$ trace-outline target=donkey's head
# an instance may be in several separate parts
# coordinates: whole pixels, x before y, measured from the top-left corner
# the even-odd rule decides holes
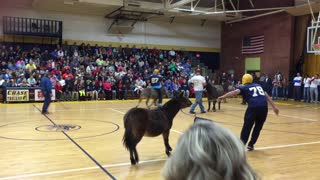
[[[184,97],[182,92],[174,92],[174,96],[173,99],[175,99],[179,104],[181,109],[188,107],[189,107],[193,104],[192,103],[188,98]]]

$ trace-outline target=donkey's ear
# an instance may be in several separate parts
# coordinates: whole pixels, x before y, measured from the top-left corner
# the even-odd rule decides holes
[[[181,93],[177,91],[173,91],[173,97],[177,98],[178,96],[179,98]]]

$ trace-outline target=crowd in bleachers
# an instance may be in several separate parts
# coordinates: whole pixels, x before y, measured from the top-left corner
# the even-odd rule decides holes
[[[182,51],[141,48],[125,46],[113,47],[111,45],[104,47],[97,45],[93,46],[82,44],[79,46],[75,44],[51,47],[35,45],[31,46],[19,45],[4,44],[0,46],[0,88],[13,87],[35,87],[39,86],[41,78],[47,71],[51,73],[51,81],[56,92],[56,100],[102,99],[125,99],[137,97],[143,88],[150,86],[149,77],[155,68],[159,69],[160,73],[164,78],[165,96],[170,98],[174,91],[183,91],[188,96],[193,96],[193,89],[187,84],[188,80],[193,73],[191,65],[191,58],[190,53]],[[272,96],[273,100],[280,99],[287,100],[290,92],[292,98],[297,101],[301,99],[306,102],[311,102],[315,103],[319,102],[320,81],[318,75],[301,77],[300,74],[290,81],[279,72],[270,78],[267,74],[262,74],[258,77],[253,74],[255,82],[261,84],[265,91]],[[215,84],[219,84],[223,85],[227,82],[231,85],[230,90],[236,85],[242,83],[232,74],[223,73],[216,80]]]
[[[117,47],[102,47],[97,45],[93,46],[83,44],[79,45],[57,45],[54,49],[42,48],[35,46],[29,50],[22,49],[19,45],[11,46],[13,45],[0,45],[0,67],[1,73],[0,78],[2,87],[34,87],[39,86],[41,78],[47,71],[51,73],[51,80],[53,87],[56,91],[57,100],[77,100],[82,98],[103,99],[128,99],[128,92],[132,96],[138,96],[139,90],[150,85],[148,78],[152,73],[155,68],[159,69],[160,73],[164,78],[164,84],[166,91],[166,96],[171,97],[173,91],[178,90],[190,90],[186,83],[189,77],[193,73],[191,67],[191,57],[185,52],[173,50],[162,50],[155,48],[151,49],[145,48],[136,48],[135,46]]]
[[[312,77],[306,74],[303,78],[299,72],[291,79],[286,77],[279,71],[272,76],[263,73],[258,77],[253,74],[254,78],[254,82],[260,84],[267,93],[271,96],[273,100],[288,100],[289,96],[295,101],[300,101],[308,103],[320,103],[320,97],[317,95],[320,94],[320,81],[318,73],[312,76]]]

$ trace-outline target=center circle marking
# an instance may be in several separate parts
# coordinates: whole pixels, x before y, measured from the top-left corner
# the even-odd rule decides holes
[[[43,132],[60,132],[73,131],[81,129],[81,126],[77,125],[67,124],[56,124],[54,125],[48,125],[36,127],[35,130]]]

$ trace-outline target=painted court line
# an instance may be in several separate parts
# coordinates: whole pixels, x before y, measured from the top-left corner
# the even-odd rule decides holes
[[[86,171],[95,169],[99,169],[99,167],[95,166],[91,167],[81,168],[62,170],[58,171],[52,171],[40,173],[36,173],[21,175],[4,177],[0,178],[0,180],[5,180],[22,178],[26,178],[42,176],[60,174],[70,173],[73,172]],[[127,163],[123,163],[107,165],[103,165],[104,168],[114,167],[125,166],[131,165],[131,163],[129,162]],[[154,159],[156,160],[152,160],[140,161],[139,164],[141,164],[155,162],[165,161],[167,159]]]
[[[304,120],[307,121],[318,122],[319,120],[312,119],[308,118],[299,117],[297,116],[292,116],[280,114],[282,113],[280,112],[279,116],[287,117],[291,118]],[[228,106],[228,108],[239,109],[244,110],[246,109],[236,107]],[[275,115],[272,113],[267,113],[270,114]]]
[[[126,114],[124,112],[116,110],[117,109],[111,108],[107,108],[113,111],[117,112],[121,114]]]
[[[303,119],[303,120],[317,122],[318,120],[311,119],[307,118],[305,118],[294,116],[284,115],[280,114],[280,116],[292,118],[299,119]],[[268,113],[271,114],[273,113]]]
[[[314,142],[303,143],[293,144],[284,145],[274,146],[265,147],[257,148],[254,149],[258,150],[263,150],[272,149],[276,149],[290,147],[302,146],[307,145],[320,144],[320,141],[316,141]]]
[[[179,134],[184,134],[182,132],[172,129],[171,130],[171,131]]]
[[[99,167],[95,166],[92,167],[80,168],[63,170],[57,171],[44,172],[40,173],[36,173],[21,175],[4,177],[0,177],[0,180],[5,180],[23,178],[33,177],[51,175],[58,174],[62,174],[74,172],[85,171],[96,169],[99,169]],[[306,145],[320,144],[320,141],[314,141],[316,142],[311,142],[294,144],[282,145],[276,146],[272,146],[266,147],[256,148],[256,150],[260,150],[277,149],[289,147],[303,146]],[[103,165],[104,168],[117,167],[124,166],[128,166],[132,164],[129,162],[126,163],[122,163],[107,165]],[[140,161],[139,164],[150,163],[155,162],[166,161],[166,159],[154,159],[156,160],[152,160]]]

